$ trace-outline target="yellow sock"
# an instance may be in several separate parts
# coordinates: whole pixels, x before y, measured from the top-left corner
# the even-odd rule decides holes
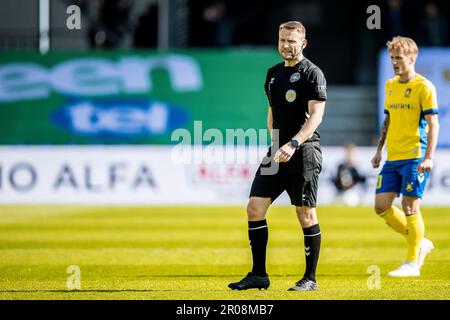
[[[416,214],[417,214],[418,223],[420,223],[420,227],[423,231],[422,233],[422,237],[424,237],[425,231],[425,227],[424,222],[422,217],[421,212],[419,209]]]
[[[406,237],[407,223],[406,217],[403,211],[398,208],[394,206],[390,206],[392,207],[388,210],[380,214],[380,218],[381,217],[385,220],[387,225],[397,232],[401,234]]]
[[[410,262],[417,262],[418,256],[421,241],[424,235],[424,223],[421,215],[419,211],[416,214],[406,217],[407,223],[407,233],[408,251],[406,260]]]

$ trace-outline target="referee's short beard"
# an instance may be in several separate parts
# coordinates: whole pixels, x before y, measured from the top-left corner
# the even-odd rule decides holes
[[[284,58],[284,60],[289,61],[300,60],[301,55],[302,57],[303,48],[301,48],[296,54],[291,56],[292,57],[286,58]]]
[[[300,58],[303,54],[303,51],[304,45],[302,44],[298,51],[298,52],[295,53],[295,55],[293,55],[289,58],[284,58],[285,61],[291,61],[300,60]]]

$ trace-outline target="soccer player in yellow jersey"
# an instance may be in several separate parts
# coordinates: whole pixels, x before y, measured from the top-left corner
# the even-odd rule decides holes
[[[384,109],[386,116],[382,126],[376,153],[372,160],[372,167],[378,168],[382,158],[382,150],[386,140],[387,148],[387,159],[379,175],[376,189],[375,210],[378,215],[385,220],[388,226],[405,237],[408,249],[406,258],[403,264],[397,269],[388,273],[388,276],[397,277],[420,276],[420,270],[426,256],[433,248],[433,243],[424,237],[424,224],[420,209],[420,203],[428,176],[433,167],[433,158],[437,143],[439,129],[437,100],[435,87],[431,82],[421,75],[415,72],[415,62],[418,55],[418,47],[412,39],[398,36],[387,43],[387,47],[396,76],[387,81]],[[398,194],[402,194],[402,210],[392,205]]]

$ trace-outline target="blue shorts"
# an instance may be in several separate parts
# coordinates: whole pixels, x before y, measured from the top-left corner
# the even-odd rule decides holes
[[[406,196],[422,198],[425,187],[429,174],[429,172],[419,174],[416,169],[423,159],[409,159],[411,160],[386,161],[379,175],[376,189],[376,193],[393,192]]]

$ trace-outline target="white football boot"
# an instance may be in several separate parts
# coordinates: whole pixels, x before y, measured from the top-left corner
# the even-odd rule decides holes
[[[433,243],[429,240],[429,239],[423,238],[421,241],[417,264],[419,268],[419,269],[423,266],[425,258],[429,252],[430,253],[434,247]]]
[[[388,273],[387,276],[394,277],[415,277],[420,276],[420,270],[418,266],[417,262],[404,262],[399,268],[395,270]]]

